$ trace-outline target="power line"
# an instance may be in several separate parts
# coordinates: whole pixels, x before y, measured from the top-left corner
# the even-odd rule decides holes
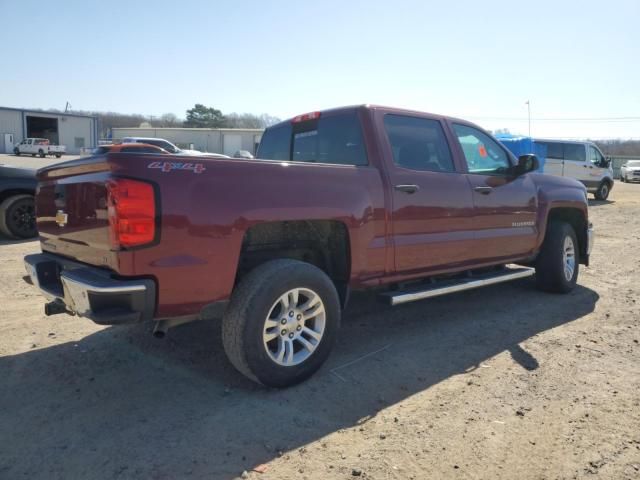
[[[640,117],[631,117],[591,117],[571,118],[533,117],[532,116],[531,121],[567,122],[583,122],[606,123],[629,122],[640,122]],[[465,116],[465,118],[483,120],[495,120],[518,121],[528,121],[528,117],[499,117],[477,116]]]

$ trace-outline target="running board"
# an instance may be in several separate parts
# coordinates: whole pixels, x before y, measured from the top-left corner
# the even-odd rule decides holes
[[[535,274],[535,268],[520,267],[518,268],[506,268],[497,272],[490,272],[457,279],[445,280],[435,283],[425,288],[406,291],[391,291],[378,294],[383,300],[393,306],[424,299],[477,288],[532,276]]]

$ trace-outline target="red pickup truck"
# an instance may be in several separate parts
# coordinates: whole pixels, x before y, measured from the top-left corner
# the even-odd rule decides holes
[[[33,283],[50,299],[45,308],[47,314],[68,312],[106,325],[155,320],[155,334],[162,335],[169,327],[205,316],[221,316],[224,348],[234,366],[248,377],[265,385],[283,387],[303,380],[315,372],[327,358],[336,338],[342,311],[352,289],[378,289],[380,298],[392,305],[534,275],[539,287],[550,292],[568,292],[575,286],[580,264],[588,264],[592,241],[585,187],[575,180],[536,173],[537,159],[530,154],[517,159],[487,132],[467,121],[412,111],[365,105],[304,114],[266,129],[256,159],[236,159],[114,153],[58,164],[40,170],[36,206],[42,253],[25,257],[25,265]]]

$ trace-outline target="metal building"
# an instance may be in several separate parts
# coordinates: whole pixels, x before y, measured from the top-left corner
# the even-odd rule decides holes
[[[223,128],[212,129],[206,128],[112,128],[113,141],[117,142],[126,137],[153,137],[166,139],[182,148],[189,148],[212,153],[220,153],[233,156],[238,150],[245,150],[255,154],[264,129],[245,129]]]
[[[4,107],[0,107],[0,153],[12,153],[15,144],[21,142],[25,137],[48,138],[52,144],[65,145],[67,154],[79,154],[83,148],[91,148],[96,146],[98,142],[98,122],[97,117],[67,113],[60,113]]]

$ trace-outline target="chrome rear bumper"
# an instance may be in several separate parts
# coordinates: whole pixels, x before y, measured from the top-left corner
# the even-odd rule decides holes
[[[130,279],[125,280],[113,278],[111,272],[70,261],[57,256],[43,253],[25,256],[24,261],[26,271],[33,285],[37,287],[46,298],[59,307],[44,309],[47,314],[65,312],[87,318],[99,324],[116,324],[133,323],[153,318],[155,306],[155,282],[149,279]]]

